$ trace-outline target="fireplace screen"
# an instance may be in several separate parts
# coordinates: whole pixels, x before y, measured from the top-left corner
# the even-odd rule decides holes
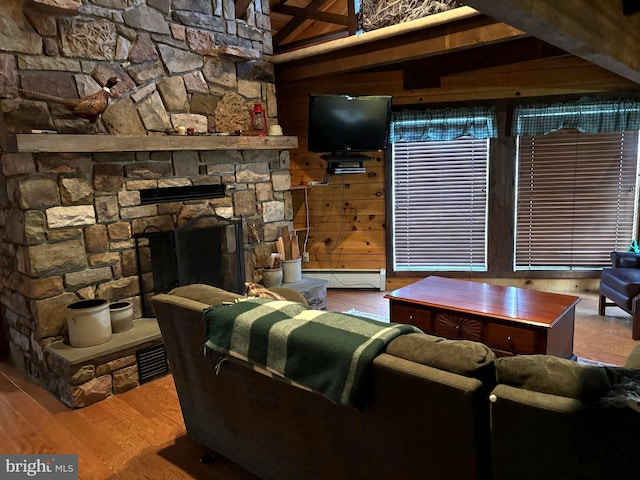
[[[242,224],[240,220],[231,220],[213,215],[199,217],[172,231],[159,231],[154,227],[148,227],[143,233],[135,235],[136,249],[140,286],[142,297],[142,316],[154,316],[150,300],[153,295],[166,292],[178,286],[199,283],[207,284],[238,293],[244,293],[245,271]]]

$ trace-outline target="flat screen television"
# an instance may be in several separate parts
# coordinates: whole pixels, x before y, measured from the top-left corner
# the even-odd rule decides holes
[[[312,152],[324,152],[336,156],[348,156],[353,152],[367,152],[387,149],[388,143],[391,113],[391,96],[381,95],[350,95],[310,94],[309,111],[308,150]]]

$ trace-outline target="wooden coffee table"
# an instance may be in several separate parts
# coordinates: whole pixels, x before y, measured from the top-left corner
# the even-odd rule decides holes
[[[430,276],[386,295],[390,302],[390,318],[392,322],[415,325],[426,333],[453,339],[466,339],[481,342],[489,346],[499,356],[519,354],[550,354],[565,358],[574,358],[573,349],[575,306],[580,301],[579,297],[435,276]]]

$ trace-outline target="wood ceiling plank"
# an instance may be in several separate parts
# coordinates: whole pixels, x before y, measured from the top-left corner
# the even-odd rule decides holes
[[[524,32],[503,23],[480,23],[475,18],[470,25],[443,28],[440,34],[432,32],[430,37],[423,32],[415,32],[401,37],[391,38],[343,49],[337,52],[330,52],[288,63],[276,65],[278,80],[283,83],[319,76],[350,72],[428,57],[458,50],[507,41],[525,36]]]
[[[640,15],[624,15],[620,0],[598,0],[597,2],[585,0],[467,0],[465,3],[492,17],[522,30],[529,34],[640,84],[640,56],[636,53],[640,42]]]
[[[283,43],[289,35],[291,35],[295,30],[299,28],[304,21],[308,19],[307,14],[315,11],[323,4],[325,0],[314,0],[297,14],[274,35],[272,40],[274,47]]]
[[[303,8],[289,6],[281,4],[273,8],[274,12],[280,13],[294,17],[298,16],[302,16],[306,19],[311,19],[334,24],[346,26],[348,25],[348,16],[319,11],[309,11]]]

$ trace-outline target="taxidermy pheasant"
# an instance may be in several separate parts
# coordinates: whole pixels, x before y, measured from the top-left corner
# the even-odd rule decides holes
[[[44,93],[21,89],[16,89],[21,92],[62,104],[77,117],[90,120],[92,124],[96,122],[100,115],[105,111],[109,104],[110,94],[110,89],[121,80],[116,77],[110,77],[103,88],[97,92],[77,99],[67,99],[50,95]]]

